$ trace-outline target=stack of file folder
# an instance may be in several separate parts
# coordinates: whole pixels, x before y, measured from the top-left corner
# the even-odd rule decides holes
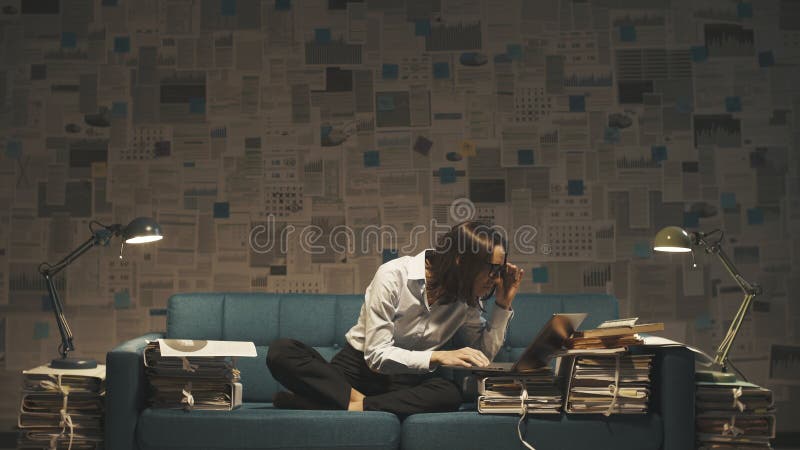
[[[583,349],[614,348],[635,345],[641,345],[645,341],[637,334],[664,330],[664,323],[636,324],[637,318],[623,319],[606,321],[602,323],[595,329],[574,332],[567,341],[565,346],[570,349]]]
[[[651,388],[651,371],[653,355],[647,354],[633,355],[623,351],[613,354],[604,352],[592,354],[592,350],[587,350],[582,354],[573,354],[571,373],[567,389],[566,413],[639,414],[647,414]]]
[[[696,384],[696,430],[699,449],[718,449],[722,450],[733,449],[771,449],[770,440],[775,437],[775,412],[772,391],[748,382],[741,381],[727,382],[698,382]]]
[[[557,414],[561,412],[563,401],[563,391],[559,382],[559,378],[554,375],[551,369],[547,368],[527,374],[519,374],[503,376],[491,376],[478,378],[478,412],[483,413],[494,413],[498,414],[509,413],[522,413],[523,401],[525,406],[526,414]],[[523,386],[526,394],[523,399]]]
[[[23,371],[23,387],[18,426],[21,430],[17,444],[18,449],[103,449],[103,427],[105,384],[105,365],[99,365],[93,369],[72,370],[56,369],[44,365],[34,369]]]
[[[148,343],[144,351],[145,372],[150,383],[149,402],[150,406],[158,408],[193,410],[232,410],[242,405],[242,387],[239,370],[235,366],[235,356],[255,356],[255,348],[252,343],[166,339],[160,339]],[[248,344],[252,349],[252,355],[237,353],[236,344]]]

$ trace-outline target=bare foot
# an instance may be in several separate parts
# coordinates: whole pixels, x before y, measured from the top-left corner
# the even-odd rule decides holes
[[[363,400],[353,401],[350,402],[348,407],[348,411],[363,411]]]

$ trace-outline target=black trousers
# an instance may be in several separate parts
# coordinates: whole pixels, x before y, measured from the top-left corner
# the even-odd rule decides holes
[[[363,410],[392,412],[403,418],[413,413],[457,411],[462,403],[462,392],[456,383],[440,376],[438,371],[420,374],[380,374],[373,371],[366,364],[363,353],[348,344],[333,357],[330,363],[313,348],[297,340],[283,338],[270,343],[266,363],[274,378],[292,392],[325,405],[327,409],[348,409],[352,387],[364,394]]]

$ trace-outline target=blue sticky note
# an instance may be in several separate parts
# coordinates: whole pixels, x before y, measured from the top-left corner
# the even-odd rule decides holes
[[[651,152],[652,160],[658,162],[662,161],[667,160],[667,156],[668,154],[666,146],[651,146]]]
[[[706,313],[702,313],[695,317],[694,322],[695,329],[700,330],[706,330],[712,328],[712,320],[710,314]]]
[[[737,3],[737,16],[740,18],[753,18],[753,9],[751,3]]]
[[[61,37],[61,48],[75,48],[77,45],[77,38],[76,33],[72,32],[62,32]]]
[[[685,96],[680,96],[676,98],[676,111],[683,113],[688,113],[692,111],[692,106],[691,102],[689,98]]]
[[[636,41],[636,31],[635,26],[627,24],[619,26],[619,37],[622,42],[632,42]]]
[[[518,165],[534,165],[534,154],[532,149],[518,149],[517,151],[518,161]]]
[[[130,38],[127,36],[120,37],[114,37],[114,52],[119,53],[128,53],[130,50]]]
[[[507,44],[506,49],[506,53],[510,59],[514,60],[518,60],[522,58],[522,46],[519,44]]]
[[[382,255],[383,263],[385,263],[392,260],[397,258],[398,256],[398,251],[395,249],[383,249],[382,251]]]
[[[49,336],[49,322],[38,321],[34,323],[33,334],[33,339],[38,340],[47,339]]]
[[[708,59],[708,48],[705,46],[692,46],[690,52],[692,61],[696,63],[703,62]]]
[[[439,79],[446,79],[450,77],[449,63],[445,62],[437,62],[433,64],[433,72],[434,78]]]
[[[638,241],[634,243],[633,253],[635,257],[642,258],[650,258],[652,251],[651,246],[649,242]]]
[[[221,0],[221,16],[236,16],[236,0]]]
[[[314,39],[316,43],[324,44],[331,42],[331,32],[330,28],[318,28],[314,30]]]
[[[386,80],[394,80],[398,79],[399,75],[399,64],[391,64],[383,63],[382,66],[382,78]]]
[[[275,10],[277,10],[286,11],[291,10],[291,0],[276,0],[275,3]]]
[[[758,58],[760,67],[768,67],[774,65],[775,61],[774,56],[771,50],[769,51],[759,52]]]
[[[111,113],[112,117],[117,118],[123,118],[127,117],[127,102],[112,102]]]
[[[230,218],[230,202],[215,202],[213,205],[213,218]]]
[[[699,225],[699,214],[695,212],[683,212],[683,228],[697,228]]]
[[[581,95],[569,95],[569,108],[570,112],[585,112],[585,96]]]
[[[725,107],[727,112],[740,112],[742,109],[741,104],[741,100],[739,96],[728,96],[725,100]]]
[[[11,159],[19,159],[21,156],[23,147],[21,141],[15,140],[9,140],[6,145],[6,150],[5,152],[7,157]]]
[[[747,220],[749,225],[760,225],[764,223],[764,214],[761,208],[755,207],[757,208],[747,208]]]
[[[205,98],[197,97],[190,97],[190,113],[199,114],[203,114],[205,111]]]
[[[454,167],[443,167],[439,169],[440,183],[445,184],[454,183],[456,180],[456,173]]]
[[[733,192],[722,192],[720,195],[720,204],[723,209],[732,209],[736,207],[736,194]]]
[[[619,129],[615,127],[605,127],[604,132],[604,143],[618,143],[621,138],[621,134]]]
[[[415,36],[426,36],[430,35],[431,31],[431,25],[430,20],[415,20]]]
[[[123,309],[130,308],[132,303],[129,291],[126,289],[122,290],[114,293],[114,305],[115,309]]]
[[[394,94],[379,93],[377,96],[377,107],[378,111],[392,111],[395,109]]]
[[[534,267],[532,270],[532,281],[535,283],[547,283],[549,279],[548,270],[546,266],[540,267]]]
[[[568,196],[578,196],[583,195],[584,191],[584,183],[582,179],[577,179],[573,180],[568,180]]]
[[[372,151],[367,151],[363,153],[363,159],[365,167],[380,167],[380,162],[379,151],[371,150]]]

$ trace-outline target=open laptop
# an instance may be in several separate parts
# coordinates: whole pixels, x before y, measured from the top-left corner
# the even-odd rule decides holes
[[[572,314],[554,314],[545,324],[516,362],[493,362],[486,366],[471,366],[467,367],[454,365],[444,365],[440,366],[456,369],[469,370],[475,372],[495,372],[506,373],[527,372],[539,370],[548,366],[551,355],[563,348],[565,342],[580,325],[586,317],[587,313],[574,313]]]

